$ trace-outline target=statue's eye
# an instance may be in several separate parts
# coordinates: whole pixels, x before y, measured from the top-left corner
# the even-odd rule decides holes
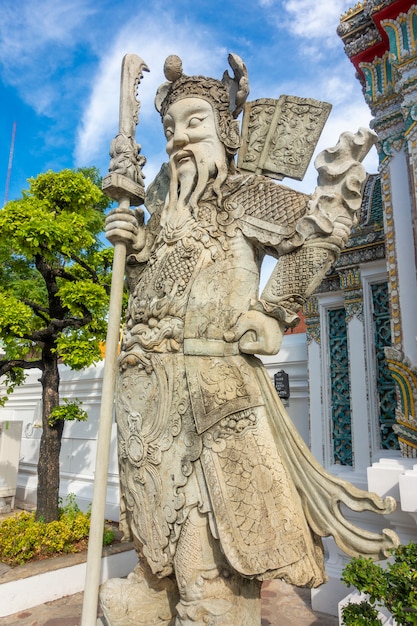
[[[188,125],[189,128],[193,128],[197,127],[204,121],[205,117],[199,117],[193,116],[195,117],[190,118]]]
[[[164,132],[167,139],[169,139],[173,136],[174,132],[172,128],[168,127],[166,127]]]

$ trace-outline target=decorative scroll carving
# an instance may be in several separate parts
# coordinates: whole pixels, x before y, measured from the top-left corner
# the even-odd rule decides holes
[[[245,105],[242,132],[242,145],[239,155],[238,166],[241,170],[265,175],[279,180],[286,176],[299,180],[303,179],[320,135],[331,109],[330,104],[312,99],[283,95],[277,100],[265,98],[250,102]]]

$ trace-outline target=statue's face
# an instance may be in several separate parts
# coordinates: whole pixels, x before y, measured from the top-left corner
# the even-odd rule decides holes
[[[164,129],[167,140],[166,150],[174,167],[177,171],[178,179],[194,176],[200,170],[206,171],[210,177],[226,164],[226,155],[224,146],[218,137],[213,108],[207,101],[196,97],[191,97],[177,101],[170,106],[164,118]]]

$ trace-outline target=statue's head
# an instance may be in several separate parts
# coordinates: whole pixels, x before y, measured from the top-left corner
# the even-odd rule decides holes
[[[229,61],[235,73],[234,80],[225,72],[222,81],[202,76],[185,76],[182,71],[182,63],[178,56],[172,55],[165,60],[164,73],[168,81],[159,87],[155,100],[155,106],[161,115],[167,140],[167,151],[171,161],[171,179],[178,179],[181,185],[181,169],[184,181],[188,176],[188,188],[191,184],[191,179],[196,171],[198,180],[194,182],[191,204],[195,204],[205,187],[209,178],[216,177],[215,190],[220,197],[220,188],[233,164],[233,158],[240,146],[239,122],[235,119],[242,109],[245,100],[249,92],[246,69],[240,58],[235,55],[229,55]],[[194,174],[192,171],[193,163],[187,164],[187,150],[194,163]],[[181,158],[175,157],[179,153]]]
[[[216,79],[202,76],[188,76],[182,73],[182,60],[174,54],[166,59],[164,66],[164,74],[169,81],[160,86],[156,95],[155,104],[163,120],[171,104],[186,98],[199,98],[205,100],[212,106],[215,117],[218,137],[222,142],[229,157],[234,157],[240,145],[239,124],[233,117],[237,117],[235,102],[231,103],[230,95],[226,80],[224,82]]]

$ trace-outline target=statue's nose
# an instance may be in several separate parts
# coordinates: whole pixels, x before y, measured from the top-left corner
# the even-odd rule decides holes
[[[173,141],[173,146],[177,148],[185,146],[189,141],[189,139],[187,135],[183,129],[176,129],[174,134]]]

